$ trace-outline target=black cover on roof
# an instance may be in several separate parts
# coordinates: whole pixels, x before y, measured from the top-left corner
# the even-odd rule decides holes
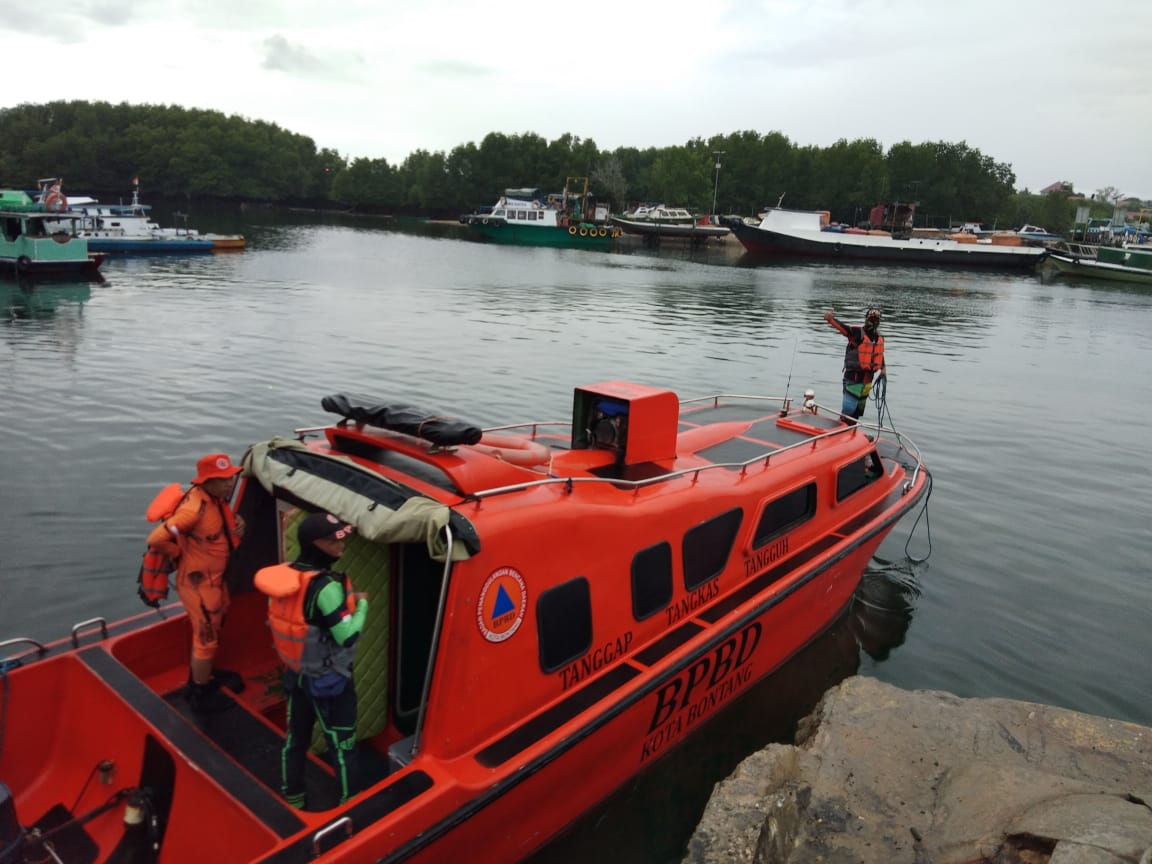
[[[439,415],[408,404],[400,403],[369,402],[343,394],[335,394],[321,398],[321,405],[324,410],[354,421],[417,437],[440,446],[479,443],[483,431],[478,427],[455,418]]]

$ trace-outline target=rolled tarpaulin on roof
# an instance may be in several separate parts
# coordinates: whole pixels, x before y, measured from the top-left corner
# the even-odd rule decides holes
[[[474,529],[468,521],[445,505],[416,493],[380,475],[365,469],[348,457],[314,451],[301,441],[278,437],[249,447],[241,462],[246,476],[253,478],[271,495],[290,498],[316,509],[328,512],[354,525],[360,535],[371,541],[385,543],[424,543],[433,559],[443,561],[448,553],[443,528],[451,522],[454,540],[451,560],[465,560],[480,547]]]
[[[441,415],[406,403],[374,401],[343,394],[334,394],[322,398],[321,405],[324,410],[353,421],[417,437],[439,446],[469,445],[479,443],[483,431],[476,425],[452,417]]]

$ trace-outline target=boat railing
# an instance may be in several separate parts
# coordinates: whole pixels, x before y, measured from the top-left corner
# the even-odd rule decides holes
[[[1061,241],[1048,246],[1049,251],[1059,254],[1069,255],[1076,258],[1085,259],[1096,260],[1098,257],[1099,246],[1094,244],[1080,243],[1065,241]]]
[[[819,442],[843,435],[867,434],[867,430],[893,438],[915,463],[912,475],[904,484],[904,493],[916,486],[923,463],[919,448],[905,435],[890,427],[860,422],[855,425],[838,427],[792,444],[777,448],[742,462],[717,463],[674,471],[638,480],[604,477],[571,477],[553,476],[469,493],[467,498],[478,503],[482,499],[543,486],[558,485],[566,486],[571,490],[577,484],[609,484],[616,488],[637,492],[644,488],[684,477],[697,478],[701,473],[720,469],[739,470],[742,478],[750,468],[761,463],[767,467],[773,457],[805,447],[815,448]],[[718,394],[713,396],[681,400],[682,405],[712,402],[717,406],[723,398],[779,403],[786,408],[791,403],[787,397],[768,397],[739,394]],[[817,405],[817,409],[825,412],[825,416],[837,416],[839,412]]]
[[[558,427],[570,429],[572,425],[571,421],[563,420],[557,420],[553,421],[536,421],[489,427],[484,427],[482,430],[484,433],[526,429],[531,429],[531,437],[535,438],[540,427]]]
[[[608,484],[617,488],[630,489],[637,492],[643,488],[683,477],[697,477],[703,472],[721,469],[738,470],[743,477],[750,468],[762,462],[766,468],[773,457],[804,447],[814,447],[821,441],[843,435],[867,434],[867,430],[894,439],[901,450],[907,453],[915,464],[912,475],[905,483],[904,492],[916,486],[923,463],[919,447],[907,436],[890,427],[862,422],[853,425],[835,428],[795,443],[774,449],[742,462],[717,463],[674,471],[638,480],[604,477],[572,477],[552,475],[542,478],[468,493],[467,498],[478,503],[481,499],[544,486],[566,485],[571,489],[577,484]],[[726,393],[680,400],[681,406],[711,403],[718,407],[722,400],[742,400],[752,402],[774,403],[780,405],[782,414],[788,411],[792,402],[791,398]],[[530,429],[534,438],[541,427],[571,428],[571,421],[535,421],[484,428],[484,432]],[[309,435],[323,433],[329,426],[296,428],[294,432],[301,441]],[[839,412],[831,408],[814,404],[815,413],[823,412],[823,416],[838,417]],[[405,438],[402,433],[392,433]]]

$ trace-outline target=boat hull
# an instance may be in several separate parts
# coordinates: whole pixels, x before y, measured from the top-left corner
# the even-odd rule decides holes
[[[1058,273],[1087,278],[1152,286],[1152,270],[1113,264],[1094,260],[1084,259],[1050,253],[1047,260]]]
[[[750,255],[766,257],[788,257],[812,260],[897,264],[901,265],[1000,269],[1025,269],[1034,266],[1046,254],[1043,248],[1022,246],[995,246],[988,244],[964,243],[942,238],[918,238],[899,240],[884,236],[811,231],[809,236],[770,230],[748,225],[739,220],[729,220],[728,225]]]
[[[601,226],[531,226],[507,223],[502,220],[480,220],[469,221],[468,226],[474,235],[487,242],[505,245],[534,246],[569,248],[611,248],[618,236],[619,231]]]
[[[24,256],[8,256],[0,255],[0,275],[9,278],[67,276],[96,274],[105,258],[103,253],[86,253],[83,258],[37,259]]]
[[[652,221],[629,220],[621,217],[613,217],[611,221],[627,234],[661,239],[665,238],[698,241],[729,236],[731,232],[728,227],[717,225],[702,225],[691,223],[663,223]]]
[[[88,240],[89,249],[110,254],[187,254],[212,252],[214,248],[213,241],[200,238],[153,239],[125,237],[121,238],[93,237]]]

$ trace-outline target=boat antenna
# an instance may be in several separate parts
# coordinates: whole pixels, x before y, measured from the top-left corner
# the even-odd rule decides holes
[[[789,394],[790,384],[798,346],[798,336],[794,336],[794,347],[788,377],[786,383],[786,387],[783,404],[782,408],[780,412],[780,416],[786,416],[790,408]]]
[[[776,207],[778,209],[779,209],[786,194],[786,192],[783,192],[779,197]]]

